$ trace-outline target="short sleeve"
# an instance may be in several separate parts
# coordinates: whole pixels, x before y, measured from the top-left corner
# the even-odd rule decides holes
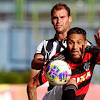
[[[45,50],[47,43],[46,39],[45,41],[44,39],[38,46],[36,50],[36,53],[35,54],[39,53],[43,53],[43,50],[45,52],[44,48]]]

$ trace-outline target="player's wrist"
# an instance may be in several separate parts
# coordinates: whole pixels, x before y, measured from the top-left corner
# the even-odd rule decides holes
[[[63,91],[74,90],[76,94],[78,88],[76,88],[78,87],[73,84],[68,84],[67,86],[63,86]]]

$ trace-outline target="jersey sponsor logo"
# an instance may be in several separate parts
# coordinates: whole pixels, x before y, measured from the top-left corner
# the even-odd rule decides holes
[[[90,70],[89,70],[83,74],[78,76],[77,78],[77,76],[74,78],[72,79],[76,80],[77,84],[79,84],[83,82],[84,81],[88,80],[91,76],[92,74]],[[73,75],[73,77],[74,77],[74,76]]]

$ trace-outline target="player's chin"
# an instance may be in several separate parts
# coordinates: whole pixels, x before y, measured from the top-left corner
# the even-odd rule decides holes
[[[62,34],[64,32],[59,30],[57,32],[58,34]]]
[[[79,62],[81,59],[81,57],[77,55],[78,56],[72,56],[72,60],[75,62]]]
[[[62,34],[63,32],[64,31],[60,28],[58,29],[56,29],[56,31],[58,34]]]

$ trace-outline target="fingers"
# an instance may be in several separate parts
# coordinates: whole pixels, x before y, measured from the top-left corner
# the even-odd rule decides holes
[[[70,79],[67,84],[65,84],[63,85],[63,89],[67,87],[65,86],[72,84],[76,86],[78,88],[77,82],[73,79]]]
[[[96,34],[94,34],[94,36],[97,46],[100,47],[100,29],[98,29],[98,33]]]
[[[100,29],[98,29],[98,38],[100,38]]]
[[[94,34],[94,37],[97,42],[97,38],[98,39],[96,34]]]
[[[68,83],[67,82],[67,86],[68,84],[72,84],[76,86],[78,88],[77,82],[73,79],[70,79]]]
[[[94,34],[94,37],[97,38],[95,39],[100,38],[100,30],[99,28],[97,34]]]

